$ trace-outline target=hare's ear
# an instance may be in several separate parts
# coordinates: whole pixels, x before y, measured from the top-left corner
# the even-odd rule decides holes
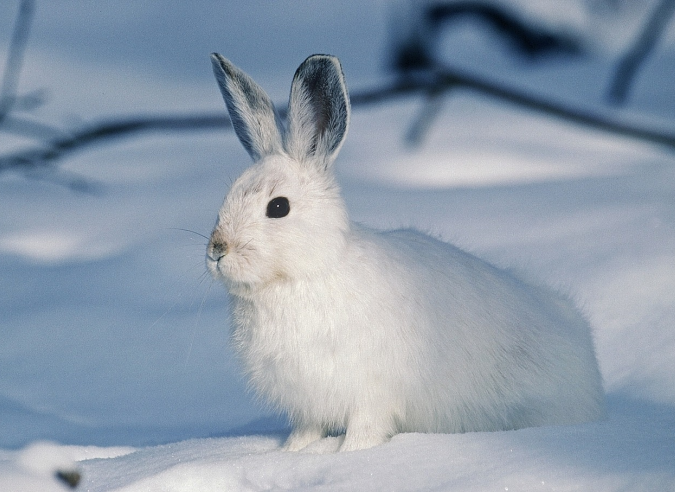
[[[229,61],[219,54],[213,53],[211,57],[215,76],[229,112],[233,127],[239,139],[255,162],[265,156],[280,152],[283,148],[281,132],[282,125],[271,100],[261,87],[246,74],[235,66]]]
[[[340,62],[336,57],[325,55],[313,55],[306,59],[297,70],[292,83],[288,114],[288,130],[286,135],[285,148],[289,155],[300,161],[309,160],[326,169],[330,167],[342,144],[348,129],[350,109],[349,99]]]

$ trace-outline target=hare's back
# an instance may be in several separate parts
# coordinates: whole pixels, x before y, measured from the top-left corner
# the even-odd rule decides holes
[[[379,238],[404,271],[404,276],[413,297],[418,296],[427,300],[427,307],[435,313],[434,318],[464,325],[476,337],[483,335],[491,339],[501,336],[509,340],[516,338],[534,338],[541,343],[547,341],[574,344],[590,344],[590,327],[585,319],[568,298],[549,288],[526,283],[508,271],[497,267],[452,245],[411,229],[404,229],[378,233]]]

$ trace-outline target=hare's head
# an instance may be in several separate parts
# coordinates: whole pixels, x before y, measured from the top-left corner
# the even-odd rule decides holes
[[[298,69],[293,79],[285,129],[267,94],[247,75],[218,54],[212,54],[212,60],[215,74],[237,136],[254,161],[253,165],[234,182],[223,204],[207,250],[207,266],[213,275],[226,281],[232,292],[243,294],[277,281],[307,278],[320,272],[329,270],[338,262],[345,244],[349,220],[331,167],[347,132],[350,110],[348,96],[340,64],[337,58],[324,55],[312,55]]]

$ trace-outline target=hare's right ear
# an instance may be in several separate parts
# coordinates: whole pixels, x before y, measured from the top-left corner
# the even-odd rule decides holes
[[[265,156],[281,152],[283,148],[281,128],[282,124],[269,97],[260,86],[246,74],[221,55],[213,52],[211,58],[215,76],[229,112],[233,127],[240,141],[255,162]]]
[[[312,55],[303,62],[297,70],[292,83],[288,114],[288,127],[285,144],[288,154],[301,162],[306,161],[314,163],[324,170],[329,169],[343,142],[349,125],[350,107],[349,98],[340,62],[336,57],[327,55]]]

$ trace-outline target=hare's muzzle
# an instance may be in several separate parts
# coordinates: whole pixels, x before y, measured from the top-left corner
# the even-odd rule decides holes
[[[227,243],[221,240],[216,239],[212,239],[209,243],[207,250],[207,255],[210,260],[216,263],[218,263],[220,259],[227,255],[227,249],[228,251]]]

